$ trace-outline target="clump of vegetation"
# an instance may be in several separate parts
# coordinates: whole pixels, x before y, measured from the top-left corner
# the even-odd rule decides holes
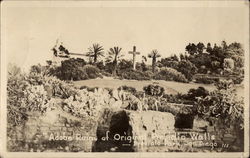
[[[135,88],[133,87],[128,86],[124,85],[120,87],[119,86],[118,90],[121,90],[132,93],[133,94],[135,94],[137,92]]]
[[[189,61],[187,60],[183,60],[179,61],[177,69],[177,71],[181,72],[185,77],[188,81],[192,81],[193,77],[197,72],[197,70],[196,66]]]
[[[219,78],[217,77],[215,78],[207,76],[198,76],[195,78],[195,82],[198,83],[207,84],[211,84],[219,82]]]
[[[165,89],[162,87],[158,85],[150,84],[150,85],[143,87],[143,89],[145,93],[145,94],[153,96],[162,96],[164,93]]]
[[[119,74],[119,75],[122,79],[135,80],[150,80],[151,78],[150,74],[146,73],[145,73],[141,71],[130,69],[129,70],[122,72],[124,73]]]
[[[197,89],[193,89],[193,88],[188,91],[187,96],[186,94],[184,98],[191,101],[197,101],[197,98],[204,98],[208,96],[209,95],[209,91],[207,90],[203,87],[198,87]]]
[[[159,80],[174,81],[180,82],[184,82],[184,83],[188,82],[184,75],[176,70],[172,68],[162,68],[159,72],[154,75],[154,79]]]
[[[86,73],[87,76],[86,79],[94,79],[98,77],[102,77],[100,74],[100,70],[96,67],[92,65],[85,65],[83,68],[83,72]]]
[[[243,99],[241,99],[237,98],[233,82],[229,80],[224,80],[216,84],[217,89],[209,94],[209,95],[203,98],[200,98],[197,102],[196,107],[196,111],[199,117],[203,119],[207,120],[217,128],[218,129],[215,130],[220,132],[221,137],[224,137],[225,134],[229,133],[237,138],[240,138],[240,136],[244,131],[244,108]],[[244,139],[240,139],[237,141],[239,146],[241,146],[244,141]]]

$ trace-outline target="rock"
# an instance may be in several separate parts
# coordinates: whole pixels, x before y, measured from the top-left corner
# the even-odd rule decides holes
[[[148,143],[155,144],[151,146],[151,148],[157,148],[157,145],[163,145],[166,134],[168,134],[174,132],[174,128],[175,120],[174,116],[170,113],[165,112],[149,111],[144,111],[140,113],[139,112],[131,111],[126,111],[129,118],[129,125],[131,126],[132,130],[132,134],[133,136],[137,136],[139,138],[134,140],[134,146],[133,148],[137,151],[146,151],[147,148],[150,149],[150,146]]]
[[[195,118],[193,122],[193,129],[203,129],[209,126],[209,122],[201,119]]]

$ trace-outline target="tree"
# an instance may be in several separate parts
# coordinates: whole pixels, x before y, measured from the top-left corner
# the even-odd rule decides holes
[[[178,61],[174,61],[170,58],[172,57],[166,57],[168,58],[163,58],[159,61],[157,62],[161,65],[163,66],[161,67],[170,67],[176,69],[178,68],[178,64],[179,62]]]
[[[185,48],[187,52],[191,55],[193,55],[197,54],[197,48],[195,44],[193,42],[192,44],[190,43],[185,47],[187,48]]]
[[[227,48],[227,52],[232,59],[234,60],[236,71],[238,70],[236,69],[240,69],[244,67],[244,50],[241,44],[239,43],[233,42],[235,43],[231,43]]]
[[[199,42],[197,45],[197,51],[199,54],[203,53],[204,48],[205,50],[205,45],[203,43]]]
[[[95,65],[96,61],[97,63],[98,57],[102,56],[103,58],[104,54],[104,50],[103,52],[104,48],[97,43],[95,44],[93,44],[91,48],[90,46],[88,49],[89,50],[86,54],[86,56],[90,58],[90,59],[93,58],[93,62]]]
[[[224,61],[223,65],[224,69],[224,72],[231,73],[233,71],[234,67],[234,60],[230,58],[225,58]]]
[[[113,68],[112,75],[115,76],[116,76],[117,70],[117,68],[118,62],[123,55],[121,53],[122,48],[119,48],[118,46],[116,47],[110,48],[109,52],[108,50],[108,55],[109,55],[106,60],[108,62],[112,62]]]
[[[152,58],[152,71],[154,74],[156,65],[156,60],[158,57],[162,57],[161,56],[156,49],[155,50],[151,50],[153,51],[149,54],[148,55],[149,58]]]
[[[206,50],[210,55],[213,49],[211,45],[211,43],[207,43],[207,47]]]
[[[193,76],[197,71],[197,70],[196,66],[189,61],[183,60],[179,62],[177,70],[183,74],[184,74],[185,77],[190,81],[192,80]]]

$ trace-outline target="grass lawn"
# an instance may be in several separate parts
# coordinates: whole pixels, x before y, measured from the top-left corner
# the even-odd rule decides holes
[[[168,94],[187,93],[189,89],[193,88],[197,88],[200,86],[201,86],[210,91],[212,91],[216,88],[215,87],[214,85],[201,84],[195,83],[183,83],[171,81],[157,80],[144,81],[130,80],[124,80],[114,79],[110,77],[106,77],[102,79],[95,79],[76,81],[74,83],[75,85],[81,87],[79,86],[97,87],[106,88],[104,87],[111,88],[117,88],[123,85],[130,86],[135,88],[139,91],[142,91],[144,86],[149,85],[147,84],[157,83],[161,86],[165,88],[165,92]],[[239,96],[244,96],[244,91],[243,86],[238,86],[237,84],[237,92]]]

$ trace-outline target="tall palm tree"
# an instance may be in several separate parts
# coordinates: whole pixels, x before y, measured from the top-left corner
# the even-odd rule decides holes
[[[93,58],[93,62],[96,63],[98,58],[98,57],[103,56],[104,56],[104,51],[103,51],[104,49],[100,44],[96,43],[97,44],[93,44],[91,48],[90,46],[88,49],[89,50],[86,54],[87,58],[88,56],[90,60],[91,59]]]
[[[158,57],[162,57],[161,56],[155,48],[154,50],[150,51],[152,52],[147,55],[149,56],[147,57],[152,58],[152,71],[154,74],[156,65],[156,60]]]
[[[112,62],[113,66],[113,68],[112,75],[115,76],[116,76],[117,66],[118,62],[123,55],[121,53],[122,48],[121,48],[117,46],[117,47],[110,48],[108,52],[108,56],[106,60],[108,62]]]

